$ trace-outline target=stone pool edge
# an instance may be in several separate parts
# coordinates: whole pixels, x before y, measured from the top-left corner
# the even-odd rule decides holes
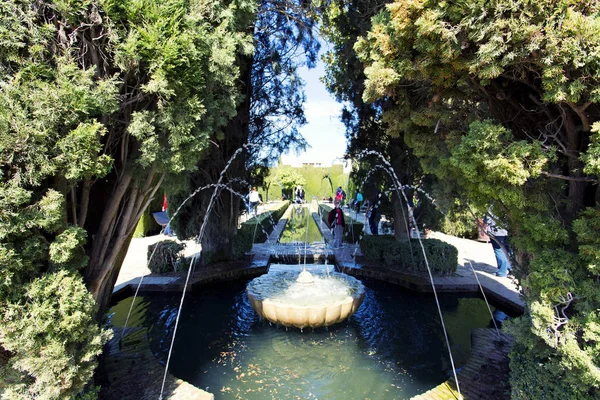
[[[509,335],[500,332],[500,336],[496,339],[497,334],[493,329],[479,328],[472,331],[472,354],[458,374],[459,383],[464,398],[479,398],[478,394],[492,391],[497,395],[501,395],[498,389],[508,386],[507,379],[500,379],[496,371],[490,371],[490,357],[497,362],[507,363],[512,339]],[[427,277],[379,268],[363,264],[344,262],[348,258],[341,254],[335,267],[339,271],[349,275],[388,282],[418,292],[432,292],[431,285]],[[202,269],[194,274],[187,289],[192,291],[210,282],[233,280],[258,276],[267,272],[269,263],[257,263],[253,260],[220,265],[213,268]],[[168,274],[166,275],[151,275],[144,277],[140,289],[141,293],[158,292],[182,291],[185,278],[184,274]],[[492,301],[517,313],[522,313],[524,309],[523,301],[503,297],[501,287],[495,283],[498,280],[479,275],[484,291]],[[479,293],[479,287],[475,279],[451,277],[434,277],[437,292]],[[181,388],[179,392],[173,391],[169,399],[183,399],[204,400],[214,399],[214,395],[203,391],[186,382],[168,374],[170,385]],[[451,399],[459,398],[453,377],[427,392],[411,398],[417,400]],[[141,278],[137,278],[121,285],[113,293],[113,298],[124,298],[134,294]],[[118,363],[119,359],[128,360],[111,352],[107,357],[112,362]],[[486,374],[494,373],[495,383],[484,383]],[[148,348],[143,351],[152,355],[154,363],[162,368],[164,375],[164,369]],[[137,364],[137,368],[154,370],[153,366]],[[156,378],[150,378],[148,385],[156,384]],[[498,286],[499,290],[489,289],[489,284]],[[497,343],[495,348],[489,349],[489,343]],[[194,395],[188,386],[199,390]],[[498,347],[499,342],[507,343]],[[121,396],[122,400],[129,398]],[[496,398],[509,398],[505,396]]]

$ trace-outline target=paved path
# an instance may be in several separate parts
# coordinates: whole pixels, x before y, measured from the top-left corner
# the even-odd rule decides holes
[[[312,215],[324,238],[324,242],[306,245],[277,243],[289,217],[291,206],[278,223],[265,243],[255,244],[248,256],[251,261],[245,267],[243,263],[235,263],[230,267],[222,265],[196,272],[191,280],[190,285],[218,277],[219,274],[228,274],[232,277],[244,275],[252,276],[266,270],[271,262],[280,262],[285,263],[303,261],[308,263],[328,261],[337,264],[339,269],[353,275],[388,280],[417,291],[432,291],[431,284],[428,276],[398,272],[365,264],[359,245],[344,243],[341,249],[333,249],[326,244],[333,240],[330,230],[320,223],[319,215],[313,210]],[[451,291],[480,292],[482,287],[485,295],[494,301],[521,313],[525,305],[519,294],[520,289],[514,280],[494,276],[497,269],[494,254],[490,244],[448,235],[438,232],[432,232],[430,237],[438,239],[453,245],[458,249],[458,264],[456,273],[450,276],[433,277],[437,291]],[[149,245],[161,240],[177,240],[163,235],[133,239],[121,270],[113,294],[128,288],[134,290],[142,276],[144,291],[182,290],[186,277],[176,274],[169,276],[149,276],[150,272],[147,267],[147,250]],[[185,257],[189,257],[200,251],[200,246],[192,241],[186,241]],[[364,214],[346,213],[359,221],[364,221]]]

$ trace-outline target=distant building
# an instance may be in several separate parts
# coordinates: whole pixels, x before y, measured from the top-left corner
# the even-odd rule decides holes
[[[294,168],[301,168],[307,166],[312,166],[318,168],[329,168],[333,165],[344,165],[344,173],[349,173],[352,168],[352,161],[339,158],[331,160],[318,159],[314,159],[303,156],[293,156],[285,155],[281,157],[281,163],[284,165],[288,165]]]

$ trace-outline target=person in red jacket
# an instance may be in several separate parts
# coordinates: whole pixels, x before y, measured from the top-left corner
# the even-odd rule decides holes
[[[328,223],[330,227],[333,231],[334,238],[333,243],[333,248],[340,248],[342,244],[342,239],[345,225],[344,214],[340,207],[340,202],[335,200],[334,205],[336,207],[329,212],[328,217]]]

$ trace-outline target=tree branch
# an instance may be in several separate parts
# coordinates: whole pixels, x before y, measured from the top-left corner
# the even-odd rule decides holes
[[[541,170],[540,174],[553,178],[555,178],[563,180],[581,182],[589,182],[597,184],[600,183],[600,181],[596,179],[583,177],[575,177],[556,174],[549,173]]]
[[[81,201],[78,218],[79,226],[82,227],[84,226],[87,218],[87,214],[88,210],[90,193],[92,184],[91,178],[87,177],[83,180],[83,185],[81,195]]]
[[[75,187],[72,187],[70,191],[71,199],[71,210],[72,214],[73,222],[74,225],[78,225],[77,220],[78,222],[76,208],[77,202],[76,198]]]
[[[583,105],[577,108],[576,104],[575,104],[571,102],[567,102],[567,103],[570,107],[579,117],[580,118],[583,125],[583,129],[586,133],[590,131],[590,122],[588,117],[585,113],[585,111],[592,103],[588,101]]]

